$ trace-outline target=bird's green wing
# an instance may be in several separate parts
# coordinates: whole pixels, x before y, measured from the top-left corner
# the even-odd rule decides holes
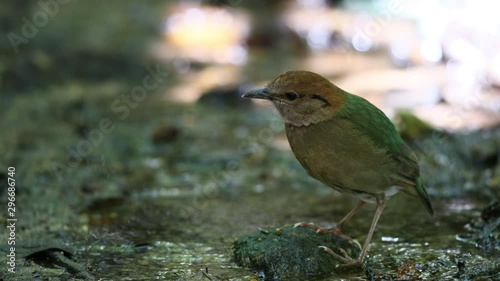
[[[347,100],[342,109],[337,116],[341,118],[347,118],[356,125],[356,128],[369,137],[377,147],[387,150],[387,154],[398,163],[398,169],[394,176],[400,182],[408,185],[414,187],[410,193],[419,197],[422,201],[431,215],[434,214],[429,198],[424,186],[419,181],[420,174],[416,156],[412,150],[404,143],[394,125],[383,112],[366,100],[358,96],[347,94]]]
[[[410,154],[411,149],[407,148],[393,124],[382,111],[363,98],[348,93],[346,102],[338,114],[342,118],[347,118],[356,125],[357,129],[362,131],[363,134],[369,136],[370,138],[376,146],[386,149],[390,155],[397,157],[397,160],[408,166],[407,169],[409,173],[413,166]],[[418,171],[418,165],[415,165],[415,166]]]

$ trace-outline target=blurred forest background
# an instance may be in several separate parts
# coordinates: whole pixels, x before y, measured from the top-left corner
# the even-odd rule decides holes
[[[491,278],[478,280],[499,280],[500,194],[500,5],[493,1],[289,0],[123,1],[43,0],[38,1],[0,1],[0,202],[7,207],[7,167],[16,168],[16,274],[8,273],[6,264],[9,251],[3,230],[0,247],[0,275],[6,280],[47,280],[51,278],[91,280],[250,280],[270,277],[267,272],[237,266],[232,259],[232,243],[239,237],[266,225],[287,224],[303,220],[326,224],[337,221],[356,203],[309,178],[290,152],[279,116],[269,105],[239,98],[246,90],[264,85],[283,71],[303,69],[319,73],[343,89],[368,99],[391,118],[406,141],[418,152],[423,176],[439,215],[434,219],[425,217],[417,203],[401,195],[392,200],[381,218],[379,238],[375,237],[369,259],[371,271],[343,274],[344,280],[378,280],[397,279],[452,280],[456,278]],[[362,242],[373,213],[367,209],[348,234]],[[2,211],[0,217],[4,222],[8,215]],[[406,218],[393,222],[398,216]]]

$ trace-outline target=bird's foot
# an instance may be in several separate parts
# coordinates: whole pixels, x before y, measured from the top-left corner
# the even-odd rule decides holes
[[[316,231],[316,233],[323,234],[333,234],[342,238],[346,240],[350,243],[352,243],[353,239],[346,235],[342,233],[340,227],[336,226],[331,228],[322,228],[312,223],[299,222],[294,225],[294,227],[307,227],[312,229]]]
[[[334,252],[331,248],[324,246],[319,246],[319,248],[323,249],[323,250],[337,259],[338,259],[345,263],[336,265],[336,268],[341,268],[358,266],[362,266],[363,262],[363,257],[360,256],[359,258],[355,259],[351,258],[344,249],[340,248],[338,248],[338,249],[341,254],[338,254]]]
[[[324,228],[322,228],[318,226],[313,223],[299,222],[294,224],[294,228],[301,227],[307,227],[312,229],[316,231],[317,232],[323,229]]]

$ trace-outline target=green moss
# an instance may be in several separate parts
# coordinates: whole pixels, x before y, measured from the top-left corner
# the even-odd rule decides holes
[[[408,111],[399,111],[395,118],[395,123],[398,130],[402,138],[406,140],[412,140],[416,139],[420,137],[427,136],[433,133],[437,132],[441,132],[428,123],[420,119],[412,113]]]
[[[329,234],[319,234],[310,228],[304,227],[299,227],[295,228],[289,225],[271,227],[239,238],[234,244],[234,259],[238,265],[249,267],[260,272],[261,275],[265,275],[266,279],[286,279],[295,278],[304,280],[316,277],[323,277],[331,275],[337,270],[336,265],[343,263],[317,246],[325,246],[335,250],[340,247],[346,251],[352,258],[356,258],[360,252],[358,245],[335,235]]]

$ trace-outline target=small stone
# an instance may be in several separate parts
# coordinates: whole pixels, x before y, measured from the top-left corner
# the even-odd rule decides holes
[[[226,87],[220,87],[212,89],[202,94],[202,96],[198,99],[197,103],[206,105],[211,107],[220,109],[237,108],[246,108],[250,107],[252,103],[249,99],[244,99],[240,96],[245,92],[242,87],[236,86],[228,86]]]
[[[180,135],[181,131],[178,127],[172,126],[163,125],[158,127],[157,127],[153,134],[153,138],[152,139],[154,144],[169,143],[173,142],[173,141],[177,140]]]
[[[481,213],[481,218],[486,222],[492,221],[498,219],[496,218],[500,218],[500,202],[496,202],[492,204],[484,209]]]
[[[496,252],[496,253],[500,252],[500,225],[499,206],[498,202],[489,206],[483,210],[480,217],[476,217],[469,223],[468,228],[469,233],[464,235],[457,236],[457,239],[464,242],[469,243],[485,251]]]

